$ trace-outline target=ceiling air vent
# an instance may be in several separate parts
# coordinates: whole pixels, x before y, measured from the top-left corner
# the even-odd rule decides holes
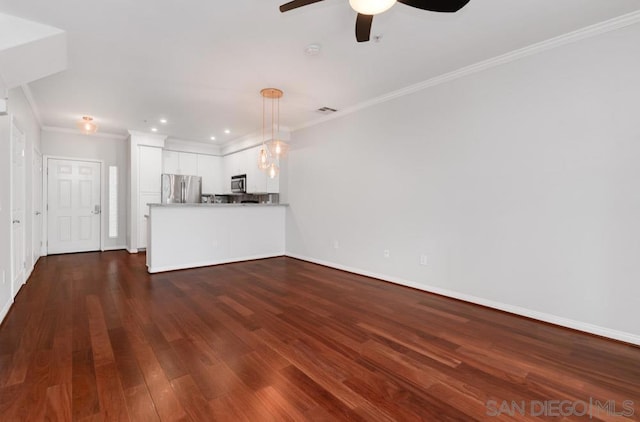
[[[316,111],[322,114],[330,114],[335,112],[338,110],[328,107],[322,107],[316,110]]]

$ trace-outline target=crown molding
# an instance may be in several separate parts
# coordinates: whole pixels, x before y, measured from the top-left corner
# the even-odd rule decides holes
[[[274,138],[271,133],[265,135],[264,140],[262,130],[258,130],[227,142],[221,145],[221,155],[224,156],[228,155],[248,149],[266,142],[270,141]],[[278,132],[275,123],[273,126],[276,131],[273,135],[284,141],[290,141],[291,137],[291,127],[280,125]]]
[[[292,132],[323,123],[361,110],[385,102],[420,91],[491,68],[515,61],[533,55],[571,43],[626,27],[640,22],[640,10],[617,17],[534,44],[459,69],[389,93],[338,111],[330,115],[319,118],[292,128]]]
[[[221,148],[217,143],[196,141],[172,137],[168,137],[165,142],[165,149],[169,150],[173,150],[181,152],[189,152],[201,154],[205,154],[217,156],[221,156]]]
[[[61,133],[70,134],[78,136],[95,137],[123,140],[127,139],[128,137],[127,135],[99,132],[95,134],[89,135],[85,135],[76,130],[68,128],[64,128],[51,126],[44,126],[40,129],[44,132]]]

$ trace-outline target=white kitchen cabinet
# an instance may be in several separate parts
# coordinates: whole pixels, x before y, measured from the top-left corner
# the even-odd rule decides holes
[[[186,175],[198,175],[198,154],[179,152],[180,164],[180,168],[181,174]]]
[[[243,155],[242,159],[245,164],[245,173],[247,176],[247,192],[251,193],[260,192],[264,192],[265,187],[265,173],[258,168],[258,157],[260,146],[248,149],[239,153]]]
[[[197,156],[197,162],[198,176],[202,177],[202,194],[218,194],[223,193],[223,186],[222,182],[223,172],[221,164],[221,157],[209,155],[199,154]]]
[[[166,150],[162,152],[163,162],[163,173],[168,174],[179,174],[180,168],[180,153],[175,151],[168,151]]]
[[[147,203],[159,203],[161,200],[161,175],[163,168],[163,152],[161,148],[142,145],[138,147],[138,158],[139,162],[138,169],[138,178],[139,182],[138,189],[137,220],[138,231],[137,242],[137,249],[146,248],[147,242],[147,235],[146,237],[147,225],[144,216],[149,212]]]
[[[245,156],[240,152],[223,157],[223,181],[222,185],[224,193],[231,193],[230,186],[230,181],[232,176],[242,174],[246,174],[246,165]]]
[[[258,156],[261,145],[234,153],[223,157],[223,180],[225,184],[225,192],[229,192],[228,183],[232,175],[247,174],[247,192],[252,193],[264,192],[275,193],[279,193],[279,177],[272,179],[269,178],[266,171],[263,171],[258,168]]]
[[[245,156],[244,151],[240,151],[240,152],[232,154],[227,156],[228,160],[228,167],[229,175],[228,173],[229,178],[234,175],[245,174],[246,172],[246,160]]]
[[[160,148],[145,146],[139,146],[139,192],[161,192],[162,157],[162,151]]]
[[[165,150],[162,154],[163,160],[163,173],[171,174],[190,175],[198,175],[198,154]]]

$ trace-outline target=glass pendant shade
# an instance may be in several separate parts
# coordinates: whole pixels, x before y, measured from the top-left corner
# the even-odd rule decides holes
[[[267,171],[269,178],[274,179],[278,176],[280,170],[278,165],[276,163],[272,162],[269,166],[267,170]]]
[[[276,88],[265,88],[260,91],[262,98],[262,146],[259,151],[258,160],[258,168],[263,171],[266,170],[269,177],[273,179],[279,175],[279,159],[285,156],[288,150],[288,145],[284,142],[276,138],[276,135],[280,130],[279,118],[280,114],[280,99],[283,95],[283,91]],[[270,113],[270,121],[268,125],[267,108],[267,103],[269,103]],[[271,135],[271,141],[266,142],[268,131]]]
[[[349,0],[351,7],[357,12],[361,14],[368,15],[375,15],[383,12],[387,10],[393,6],[396,2],[396,0]]]
[[[97,132],[98,126],[93,122],[93,118],[88,116],[83,116],[81,120],[77,122],[77,125],[81,132],[88,135]]]
[[[259,153],[258,162],[258,168],[261,170],[265,170],[269,167],[270,161],[268,152],[266,147],[264,146],[260,149]]]
[[[271,156],[279,159],[285,157],[287,154],[289,149],[289,145],[285,142],[281,140],[273,140],[267,143]]]

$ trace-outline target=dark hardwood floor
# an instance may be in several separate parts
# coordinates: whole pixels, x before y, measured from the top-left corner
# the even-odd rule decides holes
[[[5,421],[73,420],[152,421],[222,421],[353,420],[357,421],[522,420],[547,415],[549,420],[569,420],[582,413],[594,420],[640,420],[640,348],[622,344],[422,292],[288,258],[279,258],[152,275],[145,273],[144,256],[119,251],[43,257],[0,329],[0,420]]]

